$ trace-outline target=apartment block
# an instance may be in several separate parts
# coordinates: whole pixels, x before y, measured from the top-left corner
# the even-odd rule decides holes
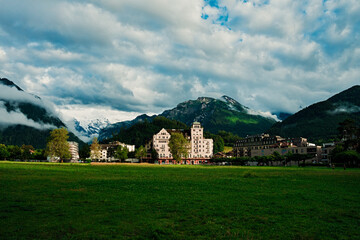
[[[286,155],[287,153],[300,154],[310,154],[314,156],[317,160],[321,160],[321,147],[314,144],[308,142],[306,138],[298,137],[300,138],[288,138],[286,139],[279,136],[271,136],[268,134],[261,134],[259,135],[249,136],[236,142],[233,149],[235,156],[240,157],[246,157],[267,156],[272,154],[276,151],[281,155]]]
[[[69,150],[71,154],[71,158],[70,161],[73,162],[78,162],[79,160],[79,144],[76,142],[68,142],[69,146]]]
[[[153,148],[157,151],[159,160],[160,163],[164,162],[168,163],[173,161],[173,157],[170,150],[169,143],[172,133],[181,133],[190,144],[190,147],[188,151],[188,155],[185,160],[187,164],[197,164],[201,163],[207,159],[211,158],[213,154],[213,139],[205,139],[203,135],[203,128],[199,122],[194,122],[190,130],[189,131],[181,129],[161,129],[158,133],[153,136]]]

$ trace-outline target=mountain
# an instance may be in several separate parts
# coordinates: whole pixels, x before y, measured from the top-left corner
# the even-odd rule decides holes
[[[270,128],[269,133],[287,137],[306,137],[312,141],[324,141],[335,138],[338,134],[337,130],[339,123],[348,118],[354,119],[358,125],[360,122],[360,86],[357,85],[335,95],[324,101],[316,103],[290,116],[283,121],[275,124]]]
[[[154,134],[158,133],[162,128],[169,129],[184,129],[186,130],[190,128],[183,123],[175,120],[171,120],[161,116],[150,117],[150,120],[147,119],[146,115],[141,115],[143,120],[137,119],[139,120],[130,127],[121,129],[121,131],[115,134],[109,139],[108,139],[103,142],[115,141],[126,142],[124,143],[135,145],[138,147],[142,145],[144,146],[152,138]]]
[[[149,116],[145,114],[139,116],[134,119],[129,121],[125,121],[112,124],[109,125],[104,128],[100,129],[99,134],[99,140],[103,140],[109,138],[110,138],[114,135],[120,132],[120,130],[127,129],[137,123],[141,123],[142,122],[147,121],[151,122],[156,116],[157,115],[151,116]]]
[[[60,120],[52,106],[43,101],[40,97],[27,93],[13,82],[5,78],[0,78],[0,143],[8,145],[32,145],[36,148],[45,148],[47,139],[51,130],[55,128],[65,127],[65,124]],[[82,143],[74,134],[70,133],[69,136],[70,136],[69,140],[75,141]]]
[[[72,122],[67,125],[73,125],[74,130],[77,136],[83,140],[83,141],[88,142],[95,137],[97,137],[102,129],[105,128],[110,125],[110,121],[106,118],[87,120],[81,120],[81,121],[74,118]]]
[[[284,112],[276,112],[272,114],[274,115],[281,121],[285,120],[287,118],[292,115],[292,114]]]
[[[196,121],[200,122],[207,132],[216,133],[221,130],[233,133],[238,135],[243,136],[261,133],[268,129],[276,122],[273,117],[269,114],[265,117],[263,113],[252,110],[242,105],[232,98],[224,95],[221,99],[217,99],[206,97],[200,97],[196,100],[191,100],[178,104],[175,108],[165,111],[158,116],[166,117],[166,118],[182,122],[189,126]],[[110,125],[110,126],[100,131],[99,139],[103,139],[110,138],[113,133],[118,133],[122,128],[125,129],[133,125],[137,122],[146,120],[151,121],[155,116],[150,117],[146,115],[141,115],[132,121],[128,121]]]
[[[196,100],[187,101],[179,104],[173,109],[165,111],[160,115],[165,117],[183,122],[189,126],[195,121],[199,121],[207,132],[216,133],[221,130],[233,133],[243,137],[247,135],[259,134],[266,130],[276,122],[270,115],[266,116],[259,112],[250,109],[242,105],[232,98],[224,95],[221,99],[217,99],[206,97],[200,97]]]

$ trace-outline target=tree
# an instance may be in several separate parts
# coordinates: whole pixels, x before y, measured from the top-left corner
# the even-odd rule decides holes
[[[0,144],[0,159],[2,159],[6,160],[6,157],[7,159],[10,155],[10,154],[7,148],[4,144]]]
[[[183,157],[186,158],[188,153],[189,147],[189,143],[181,133],[171,133],[171,137],[169,141],[169,143],[170,151],[174,159],[178,162],[180,162]]]
[[[214,154],[220,152],[224,151],[224,142],[223,138],[219,135],[212,134],[208,132],[205,132],[204,135],[205,138],[209,138],[213,139],[213,152]]]
[[[224,151],[224,141],[222,137],[217,135],[213,135],[215,136],[213,137],[212,138],[214,142],[213,147],[213,152],[214,154],[220,152]]]
[[[89,157],[90,157],[90,148],[88,144],[86,144],[82,146],[79,151],[79,156],[81,159],[85,159]]]
[[[339,123],[339,125],[338,129],[340,137],[344,143],[344,150],[348,150],[355,149],[359,148],[360,142],[360,131],[359,127],[356,126],[356,122],[352,119],[347,119]]]
[[[274,156],[274,161],[283,161],[284,160],[284,156],[282,156],[279,152],[275,151],[274,151],[272,155]]]
[[[123,161],[128,158],[127,153],[128,155],[128,150],[126,146],[123,146],[119,145],[116,150],[115,153],[115,158],[120,159],[122,161]]]
[[[141,146],[136,150],[135,157],[140,159],[140,162],[142,162],[142,160],[145,156],[146,158],[146,151],[145,147]]]
[[[59,129],[55,129],[50,132],[50,136],[48,141],[47,144],[46,151],[46,155],[52,157],[56,157],[60,158],[60,162],[62,163],[64,159],[72,157],[69,148],[69,142],[68,144],[67,140],[69,137],[68,132],[66,128],[61,128]]]
[[[98,141],[97,137],[94,137],[92,143],[90,147],[91,157],[92,161],[100,159],[101,155],[101,148],[98,142]]]
[[[158,160],[158,156],[159,158],[158,153],[155,149],[152,149],[151,152],[151,157],[153,161],[154,161]]]
[[[7,148],[10,154],[9,158],[14,160],[15,159],[20,159],[21,157],[21,150],[19,146],[15,145],[11,145],[7,146]]]
[[[34,151],[34,147],[31,145],[22,145],[21,148],[21,159],[26,160],[31,159],[33,157],[32,154]]]
[[[359,166],[360,162],[360,154],[358,153],[354,150],[350,150],[341,152],[335,154],[333,158],[333,162],[340,163],[344,164],[344,166]]]
[[[32,159],[41,160],[46,160],[45,151],[46,150],[41,149],[36,149],[33,153],[32,155]]]

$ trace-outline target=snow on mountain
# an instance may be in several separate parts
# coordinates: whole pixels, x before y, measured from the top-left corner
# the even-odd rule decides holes
[[[67,123],[68,126],[72,128],[75,134],[81,139],[86,142],[90,142],[94,137],[98,137],[99,135],[100,130],[107,127],[107,126],[111,124],[110,122],[107,118],[93,119],[83,119],[79,120],[75,118],[73,119]]]
[[[265,112],[251,109],[245,106],[244,106],[232,98],[227,96],[223,96],[218,100],[221,100],[227,103],[228,107],[232,110],[241,112],[245,112],[251,115],[258,115],[267,118],[271,118],[277,121],[280,121],[278,117],[276,115],[269,112]]]

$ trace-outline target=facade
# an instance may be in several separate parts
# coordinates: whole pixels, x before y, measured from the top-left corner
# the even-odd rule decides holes
[[[242,156],[252,157],[252,151],[255,150],[267,149],[280,147],[284,147],[288,145],[289,144],[285,142],[284,143],[285,139],[279,136],[271,136],[268,134],[261,134],[257,135],[249,136],[236,142],[233,147],[234,155],[238,157],[244,157]]]
[[[281,148],[274,148],[260,149],[252,150],[251,155],[251,157],[262,156],[268,156],[272,154],[276,151],[277,152],[281,155],[285,155],[289,153],[296,154],[310,154],[314,156],[315,159],[315,156],[317,161],[321,159],[321,146],[311,146],[305,147],[289,146],[291,147]]]
[[[203,128],[202,128],[200,123],[198,122],[194,122],[191,128],[191,151],[189,155],[189,158],[201,158],[208,159],[212,157],[213,153],[213,140],[211,139],[205,139],[203,136]]]
[[[292,138],[286,139],[279,136],[271,136],[267,134],[263,134],[259,135],[249,136],[236,142],[234,145],[234,155],[237,157],[245,157],[267,156],[272,154],[276,151],[281,155],[286,155],[287,153],[300,154],[310,154],[317,158],[316,159],[318,162],[321,158],[321,147],[311,143],[307,142],[307,138]]]
[[[118,146],[126,147],[130,153],[135,151],[135,145],[129,145],[116,141],[115,142],[111,142],[108,144],[99,144],[100,148],[100,159],[99,157],[98,161],[112,161],[116,160],[113,156],[115,151]],[[93,153],[91,150],[91,155],[93,155]]]
[[[332,143],[324,143],[322,149],[321,160],[322,162],[331,163],[332,157],[331,152],[335,149],[336,145],[333,141]]]
[[[161,129],[158,133],[153,136],[153,147],[158,154],[158,158],[160,163],[169,163],[174,162],[172,155],[170,151],[169,142],[171,137],[171,133],[177,132],[182,134],[188,142],[189,140],[190,146],[187,157],[184,161],[188,164],[199,164],[211,158],[213,154],[213,139],[205,139],[203,136],[203,129],[200,123],[194,122],[190,130],[190,131],[179,129]]]
[[[77,142],[68,142],[69,144],[69,148],[71,155],[71,162],[78,162],[79,160],[79,146]]]

